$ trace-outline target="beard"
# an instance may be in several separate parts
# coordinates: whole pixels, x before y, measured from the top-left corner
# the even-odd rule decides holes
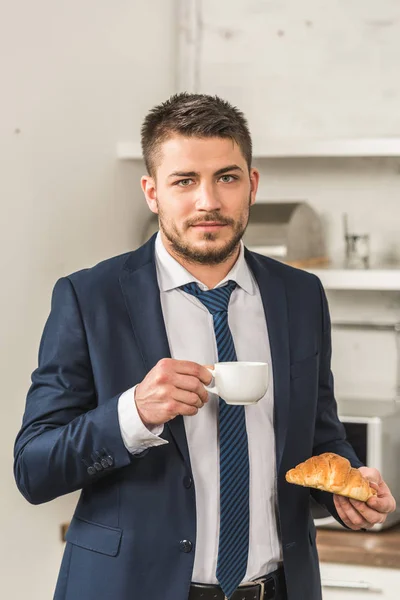
[[[185,223],[183,227],[183,235],[179,232],[176,226],[173,222],[169,223],[157,202],[160,228],[169,242],[174,253],[191,263],[206,265],[215,265],[220,264],[226,261],[235,253],[247,227],[249,219],[250,203],[251,199],[250,197],[247,209],[243,213],[238,221],[222,216],[216,211],[208,213],[200,218],[190,220]],[[203,249],[195,247],[183,239],[184,232],[189,230],[189,228],[201,222],[215,222],[232,227],[232,234],[222,247],[216,248],[211,247]],[[218,239],[218,233],[208,232],[204,232],[202,240],[211,242]]]

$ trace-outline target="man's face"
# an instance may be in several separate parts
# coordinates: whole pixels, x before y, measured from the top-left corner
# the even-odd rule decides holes
[[[150,209],[159,216],[160,228],[165,242],[172,252],[191,262],[203,264],[217,264],[226,260],[235,252],[248,223],[250,205],[254,203],[259,179],[258,172],[253,168],[249,174],[247,164],[237,144],[230,139],[186,137],[175,135],[163,143],[156,167],[156,179],[146,176],[142,178],[142,186]]]

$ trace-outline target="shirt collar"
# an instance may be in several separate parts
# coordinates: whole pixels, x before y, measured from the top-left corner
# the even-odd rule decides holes
[[[158,281],[160,290],[166,292],[180,287],[184,285],[195,281],[203,291],[209,289],[183,267],[174,257],[170,255],[163,244],[160,232],[158,232],[155,244],[155,253]],[[230,271],[222,281],[215,287],[219,287],[223,285],[229,280],[233,280],[246,292],[253,295],[255,292],[255,284],[254,279],[244,257],[244,246],[241,240],[239,257]]]

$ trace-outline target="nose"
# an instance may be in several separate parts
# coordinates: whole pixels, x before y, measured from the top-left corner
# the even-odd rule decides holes
[[[221,203],[219,197],[218,191],[212,186],[208,184],[204,184],[198,188],[197,193],[198,193],[196,201],[196,210],[211,211],[219,210],[221,207]]]

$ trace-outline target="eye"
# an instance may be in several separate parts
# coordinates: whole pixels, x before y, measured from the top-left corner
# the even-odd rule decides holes
[[[176,182],[173,184],[182,187],[188,187],[193,181],[192,179],[186,178],[188,179],[183,179]]]
[[[232,175],[222,175],[220,179],[223,183],[230,183],[238,179],[236,176]]]

